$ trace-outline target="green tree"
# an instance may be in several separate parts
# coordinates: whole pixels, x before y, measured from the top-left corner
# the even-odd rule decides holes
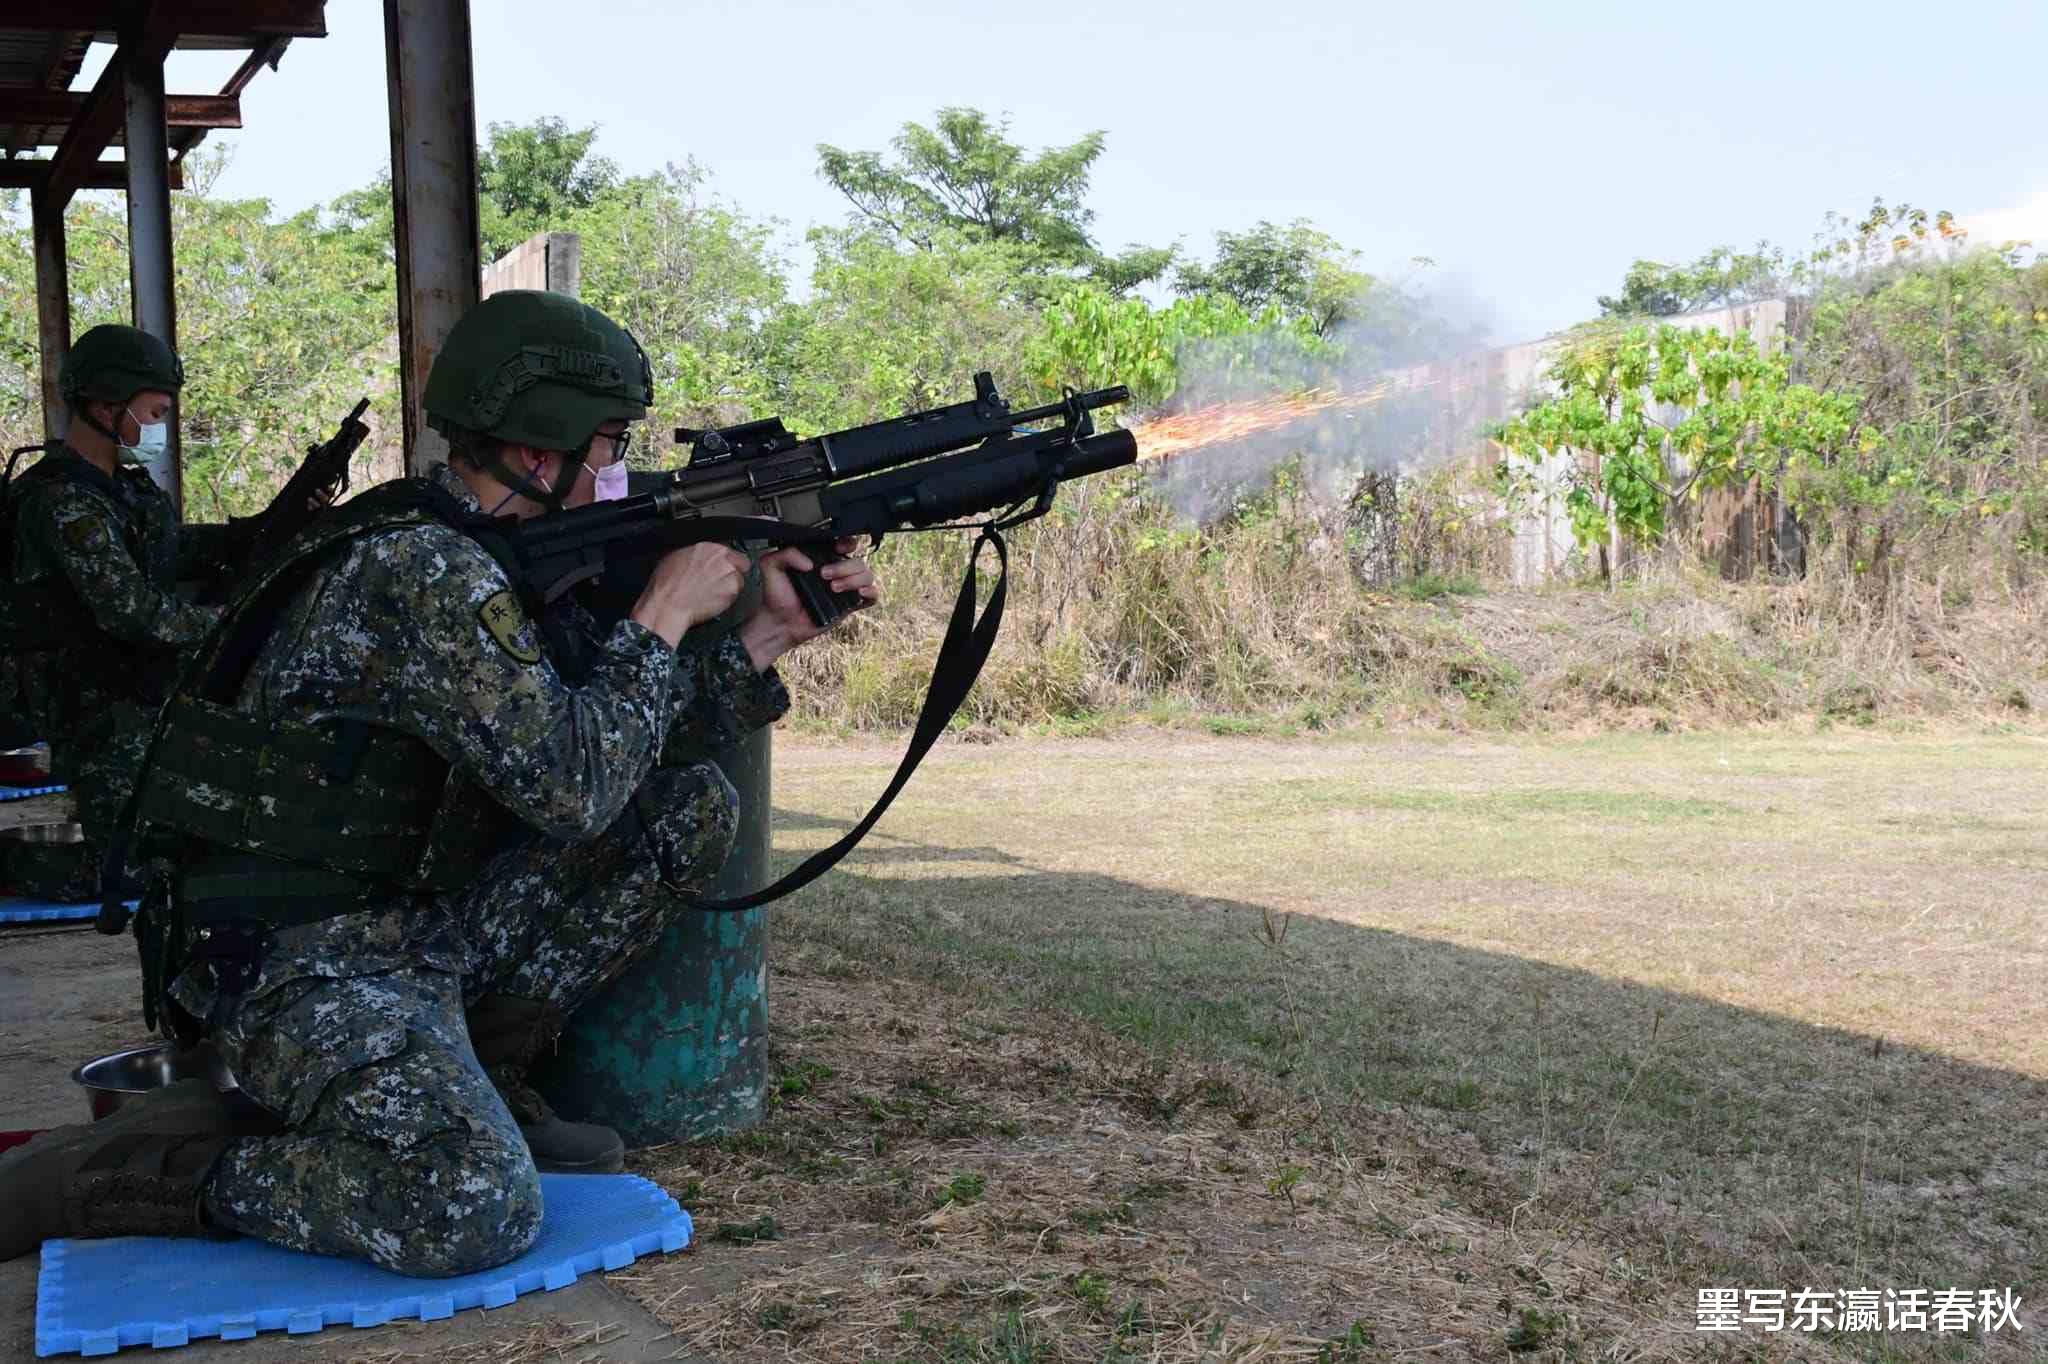
[[[775,224],[752,219],[706,192],[704,171],[691,162],[660,175],[627,179],[563,224],[582,235],[582,297],[628,326],[648,352],[655,379],[655,411],[647,450],[658,457],[673,427],[733,424],[759,412],[772,400],[779,318],[788,311],[786,263],[775,246]]]
[[[1018,243],[935,231],[925,249],[905,250],[880,231],[856,229],[816,229],[810,236],[817,255],[810,302],[772,327],[782,362],[780,378],[782,409],[806,429],[826,430],[971,397],[971,373],[989,369],[1015,402],[1046,394],[1031,391],[1046,322],[1026,296],[1022,267],[1029,249]]]
[[[477,156],[480,196],[480,231],[485,259],[493,260],[537,232],[566,229],[568,217],[591,206],[621,182],[619,167],[609,159],[589,155],[598,131],[595,126],[571,130],[562,118],[549,116],[525,124],[491,123]]]
[[[1178,299],[1167,308],[1155,308],[1140,298],[1114,298],[1093,285],[1079,285],[1062,293],[1047,310],[1047,329],[1035,368],[1047,386],[1091,387],[1114,381],[1129,385],[1140,404],[1161,404],[1179,392],[1190,368],[1196,365],[1221,388],[1268,391],[1300,386],[1338,355],[1338,350],[1316,334],[1306,317],[1290,317],[1270,302],[1255,313],[1228,295],[1206,294]]]
[[[1600,549],[1603,572],[1608,567],[1604,548],[1611,527],[1639,545],[1663,540],[1673,507],[1706,492],[1751,481],[1800,489],[1810,471],[1826,467],[1859,439],[1855,398],[1791,381],[1790,355],[1782,345],[1762,349],[1748,336],[1665,325],[1593,330],[1567,349],[1551,372],[1560,394],[1496,429],[1495,436],[1514,457],[1537,464],[1559,455],[1572,456],[1565,504],[1580,545]]]
[[[1340,322],[1356,315],[1360,298],[1373,286],[1373,278],[1356,267],[1358,255],[1302,218],[1282,228],[1264,220],[1246,232],[1218,231],[1213,263],[1187,262],[1177,270],[1174,287],[1183,297],[1217,293],[1233,300],[1251,314],[1275,305],[1285,317],[1304,319],[1317,336],[1328,336]]]
[[[1718,307],[1731,306],[1781,294],[1791,282],[1783,250],[1761,242],[1753,252],[1739,253],[1726,246],[1714,248],[1687,265],[1672,265],[1640,258],[1629,267],[1619,294],[1596,299],[1602,316],[1630,318],[1671,316]]]
[[[993,122],[977,108],[947,107],[939,110],[932,127],[907,122],[892,143],[894,155],[818,144],[819,174],[847,198],[860,221],[927,251],[944,239],[976,239],[1020,247],[1019,267],[1036,272],[1087,273],[1114,292],[1123,292],[1162,275],[1174,259],[1175,249],[1133,246],[1114,256],[1099,250],[1091,236],[1092,213],[1086,203],[1091,173],[1105,146],[1105,134],[1096,130],[1067,146],[1045,148],[1034,155],[1010,138],[1008,121]]]

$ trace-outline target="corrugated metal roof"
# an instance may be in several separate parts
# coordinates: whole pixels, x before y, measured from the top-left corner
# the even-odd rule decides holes
[[[89,47],[95,42],[113,44],[118,40],[114,32],[25,30],[0,27],[0,90],[13,89],[69,90],[82,69]],[[43,147],[55,147],[63,141],[68,124],[62,122],[37,125],[0,126],[0,152],[10,159]],[[181,33],[173,46],[183,50],[268,50],[273,62],[289,39]],[[173,148],[181,154],[204,137],[204,128],[183,128],[174,135]],[[238,92],[248,73],[246,67],[230,93]],[[123,131],[117,128],[111,143],[123,143]]]
[[[81,69],[92,35],[82,32],[44,32],[0,29],[0,87],[67,90]],[[38,145],[53,145],[62,138],[62,126],[55,128],[10,128],[0,134],[0,142],[9,158]]]

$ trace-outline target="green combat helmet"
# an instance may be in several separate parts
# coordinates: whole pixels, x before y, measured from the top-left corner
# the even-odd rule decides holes
[[[479,433],[539,450],[575,451],[587,446],[598,426],[608,419],[636,420],[645,416],[651,397],[651,369],[645,353],[628,332],[595,308],[564,295],[545,291],[509,290],[489,296],[463,316],[449,332],[432,365],[423,400],[429,426],[445,435]]]
[[[74,406],[85,401],[127,402],[142,391],[177,392],[185,381],[181,360],[163,340],[135,327],[108,323],[88,330],[71,345],[60,370],[59,393],[66,403]]]

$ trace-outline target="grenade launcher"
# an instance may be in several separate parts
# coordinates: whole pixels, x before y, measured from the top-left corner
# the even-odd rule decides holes
[[[1060,483],[1128,465],[1137,457],[1129,431],[1095,432],[1093,411],[1129,400],[1125,386],[1067,395],[1056,403],[1014,412],[986,372],[975,375],[975,399],[801,440],[774,417],[720,429],[677,429],[676,439],[691,446],[691,459],[650,491],[522,522],[505,530],[529,592],[548,602],[600,574],[644,579],[652,560],[674,548],[707,540],[800,544],[819,563],[835,558],[832,541],[969,522],[1005,529],[1049,511]],[[814,569],[794,578],[807,610],[819,625],[829,625],[859,604],[858,595],[834,593]]]

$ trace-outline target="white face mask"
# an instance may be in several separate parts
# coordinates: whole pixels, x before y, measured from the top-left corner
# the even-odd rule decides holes
[[[622,461],[615,461],[603,468],[591,470],[587,463],[583,466],[591,472],[594,482],[593,500],[597,502],[624,499],[628,494],[628,470]]]
[[[144,464],[161,457],[168,448],[168,424],[163,422],[143,423],[133,414],[132,410],[124,409],[129,417],[137,423],[139,434],[137,443],[133,445],[117,442],[116,455],[121,462],[133,464]]]

